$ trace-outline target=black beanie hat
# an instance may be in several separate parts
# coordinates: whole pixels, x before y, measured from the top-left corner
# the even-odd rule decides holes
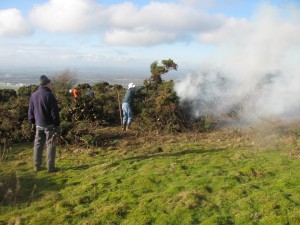
[[[42,75],[40,78],[40,85],[43,86],[44,86],[50,83],[51,81],[46,75]]]

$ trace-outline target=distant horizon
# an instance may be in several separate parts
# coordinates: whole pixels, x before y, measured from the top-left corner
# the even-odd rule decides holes
[[[149,79],[151,75],[150,71],[146,69],[137,68],[135,69],[131,68],[101,67],[91,67],[69,68],[53,68],[30,66],[25,67],[15,67],[13,68],[9,67],[0,69],[0,88],[7,86],[11,86],[15,88],[14,86],[26,86],[36,84],[38,84],[38,80],[40,75],[45,74],[50,78],[58,75],[62,73],[67,70],[74,74],[77,80],[78,80],[77,84],[88,83],[92,85],[99,82],[107,82],[111,84],[117,84],[124,85],[129,82],[133,82],[137,84],[142,84],[144,80]],[[163,80],[169,80],[176,79],[183,74],[183,71],[169,71],[168,74],[163,75]]]

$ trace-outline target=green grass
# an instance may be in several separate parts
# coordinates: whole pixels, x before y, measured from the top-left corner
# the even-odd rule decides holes
[[[125,136],[117,140],[111,140],[109,147],[92,149],[72,149],[72,153],[61,147],[62,155],[57,161],[57,165],[60,169],[59,173],[49,174],[44,170],[37,173],[33,172],[31,144],[13,146],[8,159],[0,163],[0,224],[179,224],[300,224],[300,168],[298,138],[271,136],[258,139],[253,135],[227,132],[210,134],[185,134],[170,136],[151,135],[143,137]],[[12,193],[7,195],[9,187]]]

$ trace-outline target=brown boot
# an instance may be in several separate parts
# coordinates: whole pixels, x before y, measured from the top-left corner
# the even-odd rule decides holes
[[[130,130],[130,124],[127,124],[126,129],[126,131]]]

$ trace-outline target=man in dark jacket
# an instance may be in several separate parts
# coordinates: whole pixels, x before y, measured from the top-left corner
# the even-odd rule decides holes
[[[129,83],[128,86],[128,88],[123,99],[122,103],[123,119],[122,123],[123,129],[123,131],[125,131],[129,129],[133,118],[132,109],[131,110],[133,100],[135,96],[136,93],[144,88],[144,86],[136,87],[133,83]]]
[[[41,169],[43,148],[46,142],[47,150],[47,166],[48,172],[55,172],[56,170],[55,166],[56,144],[56,134],[60,132],[60,123],[59,112],[57,102],[55,97],[51,90],[51,82],[47,76],[43,75],[40,78],[40,86],[38,90],[31,95],[30,100],[28,114],[28,118],[31,124],[36,127],[36,133],[34,143],[34,166],[35,171],[39,171]]]

